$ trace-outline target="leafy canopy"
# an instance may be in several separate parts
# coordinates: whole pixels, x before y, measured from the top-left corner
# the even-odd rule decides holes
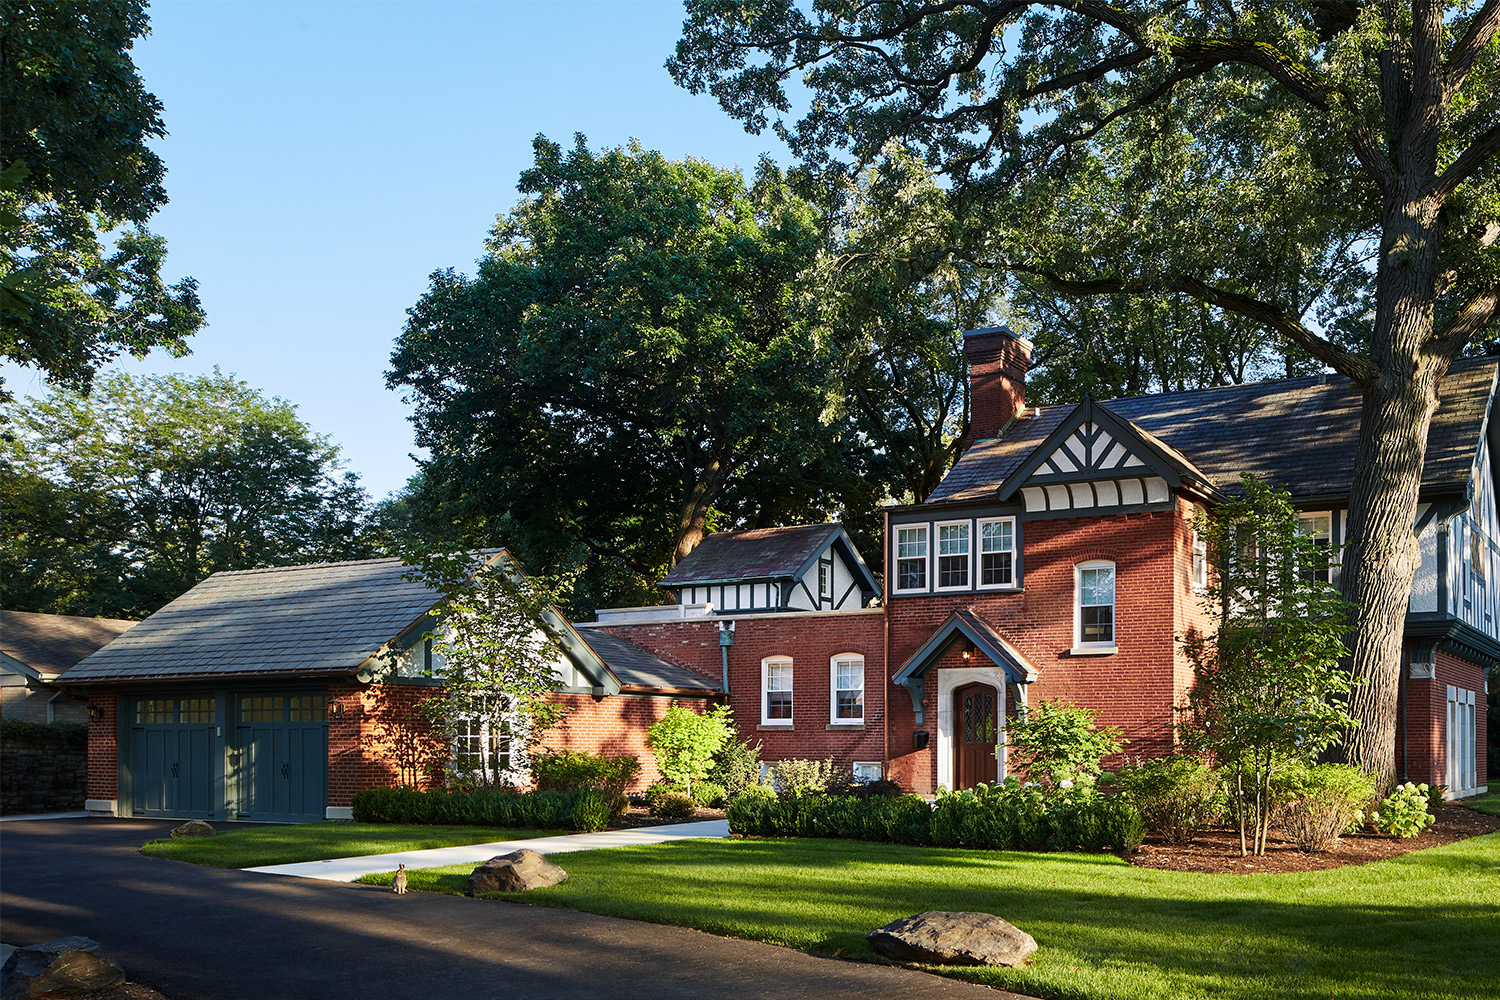
[[[98,367],[126,350],[139,358],[158,345],[179,357],[187,352],[185,338],[203,326],[204,316],[193,278],[168,285],[161,277],[166,242],[143,227],[166,200],[163,163],[146,143],[166,135],[159,101],[146,91],[129,54],[135,40],[149,31],[145,0],[96,0],[86,5],[27,0],[0,1],[0,212],[0,356],[40,369],[55,384],[86,392]]]
[[[655,754],[658,766],[666,780],[691,795],[693,783],[706,780],[713,766],[715,757],[735,736],[729,705],[720,705],[700,713],[674,703],[659,721],[649,728],[646,742]]]
[[[1028,710],[1023,718],[1009,724],[1006,735],[1013,763],[1025,767],[1029,778],[1054,785],[1095,777],[1101,773],[1101,762],[1106,757],[1119,752],[1126,743],[1119,727],[1098,727],[1094,710],[1056,699],[1042,702]]]

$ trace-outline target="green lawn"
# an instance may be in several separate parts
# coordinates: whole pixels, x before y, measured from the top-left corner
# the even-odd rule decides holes
[[[557,830],[488,828],[469,826],[436,826],[346,823],[313,823],[296,825],[263,827],[220,833],[212,837],[167,838],[148,841],[141,852],[154,857],[227,868],[244,868],[346,857],[551,836],[568,832]]]
[[[570,854],[559,860],[571,875],[566,883],[506,899],[670,924],[846,957],[873,958],[863,934],[896,918],[928,910],[973,910],[999,914],[1033,934],[1041,946],[1031,966],[1018,970],[944,968],[943,973],[1046,998],[1077,1000],[1160,998],[1346,998],[1352,1000],[1399,997],[1456,1000],[1500,995],[1500,833],[1364,866],[1285,875],[1193,875],[1132,867],[1110,855],[996,853],[825,840],[701,841]],[[460,893],[472,865],[410,872],[411,887]],[[389,874],[361,880],[388,885]]]
[[[1493,815],[1500,815],[1500,794],[1491,794],[1485,796],[1464,801],[1462,804],[1466,807]]]

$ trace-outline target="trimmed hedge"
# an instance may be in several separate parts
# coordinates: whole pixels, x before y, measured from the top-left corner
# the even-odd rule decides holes
[[[1145,824],[1136,808],[1121,797],[1103,795],[1091,786],[1052,791],[1024,786],[1012,778],[1003,783],[942,795],[933,803],[915,795],[865,798],[804,793],[777,796],[768,789],[750,789],[731,800],[728,810],[730,829],[736,833],[763,836],[830,837],[907,844],[1014,850],[1136,850],[1145,834]]]
[[[481,790],[466,792],[437,789],[425,791],[409,787],[362,789],[353,798],[353,818],[359,822],[428,825],[466,825],[523,828],[570,828],[578,830],[600,830],[614,814],[608,793],[586,788],[524,792]],[[600,822],[601,809],[606,817]]]

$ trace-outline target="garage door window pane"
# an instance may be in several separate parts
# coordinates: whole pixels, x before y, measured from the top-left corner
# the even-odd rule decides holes
[[[137,724],[170,724],[175,722],[175,699],[152,699],[137,702],[136,719]]]
[[[310,695],[308,696],[293,696],[290,700],[290,712],[292,721],[323,721],[326,715],[325,696],[321,695]]]
[[[250,697],[241,699],[241,709],[240,718],[241,722],[262,722],[283,721],[284,717],[283,705],[284,699],[280,697]]]
[[[216,710],[215,699],[211,698],[182,699],[180,722],[185,723],[214,723],[216,716]]]

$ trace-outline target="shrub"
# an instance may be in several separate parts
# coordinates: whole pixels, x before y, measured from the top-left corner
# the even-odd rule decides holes
[[[1273,776],[1273,794],[1276,803],[1273,822],[1300,848],[1310,851],[1331,851],[1339,845],[1341,835],[1351,824],[1374,793],[1374,777],[1350,765],[1324,764],[1315,766],[1297,765],[1282,769]]]
[[[1100,773],[1102,759],[1119,751],[1124,744],[1121,730],[1115,727],[1098,728],[1093,710],[1058,700],[1042,702],[1029,710],[1025,720],[1010,723],[1007,735],[1013,761],[1022,765],[1033,780],[1056,785],[1082,777],[1091,777]]]
[[[526,798],[530,821],[528,825],[541,828],[559,827],[564,825],[569,814],[571,803],[564,793],[552,790],[545,790],[527,794]]]
[[[1428,810],[1429,787],[1425,784],[1415,784],[1408,782],[1395,788],[1379,805],[1370,818],[1375,829],[1381,833],[1399,838],[1417,837],[1424,828],[1434,822],[1434,818]]]
[[[747,787],[761,784],[760,743],[751,744],[748,740],[729,740],[716,757],[707,779],[722,786],[731,798]]]
[[[852,774],[848,769],[838,766],[831,757],[825,760],[788,759],[777,762],[770,770],[768,777],[778,792],[785,795],[806,792],[840,794],[848,791],[853,785]]]
[[[879,779],[874,781],[853,784],[847,794],[856,798],[866,799],[871,798],[894,798],[906,794],[899,783],[886,779]]]
[[[1186,844],[1205,823],[1222,811],[1222,792],[1219,779],[1212,770],[1193,755],[1176,755],[1132,764],[1118,772],[1117,781],[1121,790],[1138,809],[1148,831],[1175,844]]]
[[[744,835],[770,835],[770,815],[776,801],[775,793],[768,786],[750,785],[731,797],[727,809],[730,831]]]
[[[593,788],[583,790],[574,802],[570,818],[571,829],[584,832],[590,832],[604,829],[613,817],[610,797],[606,792]]]
[[[709,781],[700,781],[694,785],[691,797],[696,805],[707,808],[718,808],[723,806],[727,797],[726,789],[722,785]]]
[[[533,759],[533,770],[539,790],[554,790],[563,791],[576,788],[592,788],[621,795],[639,773],[640,763],[636,757],[627,755],[607,756],[581,751],[562,750],[538,755]]]
[[[654,751],[659,769],[667,780],[689,791],[694,782],[706,779],[714,759],[733,735],[729,707],[722,705],[700,714],[680,705],[671,705],[662,719],[649,728],[646,742]]]
[[[1427,794],[1428,804],[1428,811],[1435,814],[1438,809],[1446,804],[1446,794],[1449,787],[1445,784],[1429,786]]]
[[[667,791],[658,795],[650,802],[649,809],[650,815],[658,818],[673,819],[684,819],[693,815],[694,811],[693,799],[687,795],[677,791]]]

